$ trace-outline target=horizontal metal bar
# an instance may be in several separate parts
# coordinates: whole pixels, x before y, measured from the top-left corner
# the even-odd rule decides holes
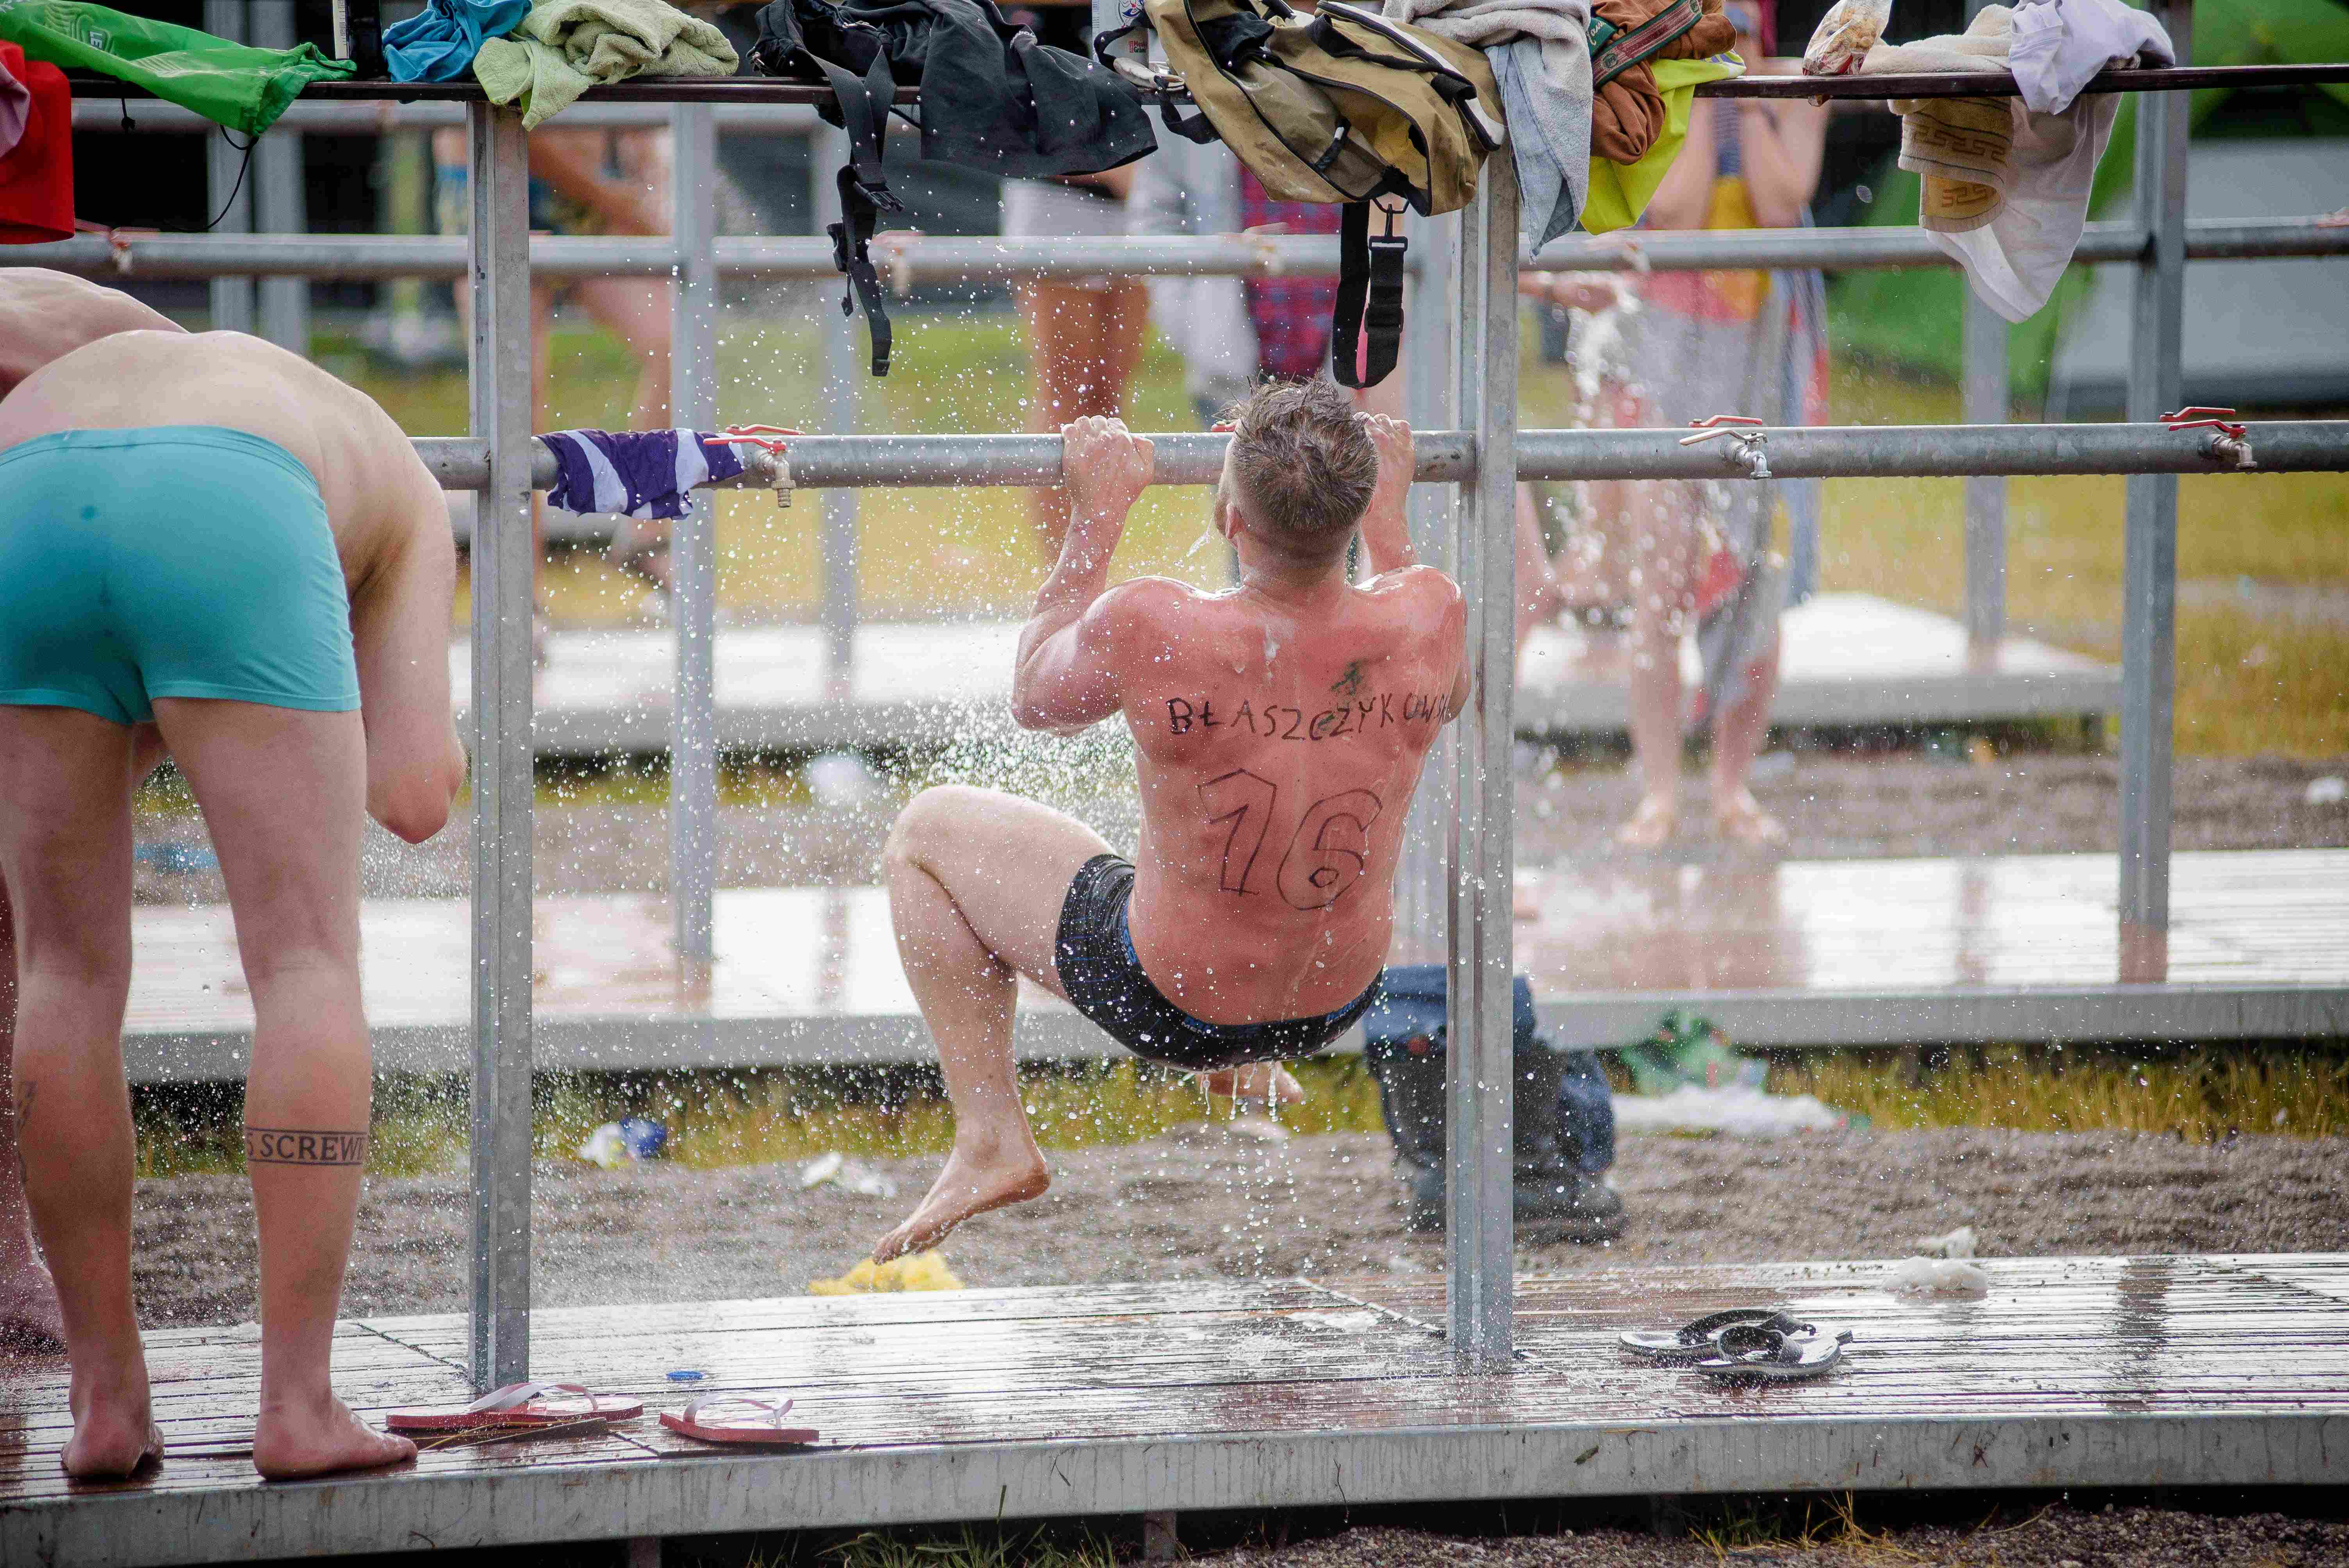
[[[826,105],[835,101],[830,87],[755,77],[663,77],[590,87],[576,104]],[[443,82],[344,79],[315,81],[303,89],[303,101],[341,103],[397,102],[480,103],[485,99],[479,83],[470,78]],[[77,75],[68,79],[76,98],[141,100],[154,96],[142,87],[108,77]],[[918,88],[900,86],[894,100],[904,105],[919,102]],[[566,125],[572,109],[564,110]]]
[[[1771,475],[1782,478],[1949,477],[1971,475],[2235,472],[2230,461],[2213,453],[2209,429],[2171,431],[2158,424],[2011,425],[1791,428],[1760,431]],[[1626,479],[1733,479],[1746,476],[1733,439],[1683,447],[1682,430],[1527,430],[1518,439],[1518,475],[1528,480]],[[2253,425],[2249,439],[2260,472],[2349,469],[2349,421],[2281,421]]]
[[[1057,276],[1123,275],[1326,276],[1337,273],[1340,245],[1335,236],[1176,236],[1072,239],[926,236],[875,242],[875,256],[893,281],[904,284]],[[468,263],[462,236],[157,234],[126,231],[10,249],[5,263],[39,265],[93,277],[184,278],[299,276],[349,279],[462,276]],[[1557,241],[1520,265],[1533,272],[1709,270],[1821,267],[1841,270],[1957,265],[1918,228],[1900,227],[1693,232]],[[2187,229],[2189,259],[2233,260],[2349,255],[2349,225],[2306,218],[2190,223]],[[672,274],[679,261],[673,244],[659,236],[536,236],[530,246],[533,274],[550,278]],[[727,278],[826,280],[837,276],[829,241],[800,237],[723,236],[712,243],[718,274]],[[2085,263],[2136,261],[2147,248],[2146,232],[2131,223],[2090,224],[2075,258]]]
[[[1882,1046],[1998,1043],[2022,1038],[2083,1044],[2128,1041],[2324,1040],[2349,1037],[2349,987],[2277,985],[2134,985],[1942,988],[1896,992],[1662,991],[1550,994],[1537,1006],[1542,1028],[1560,1048],[1617,1047],[1649,1036],[1659,1017],[1677,1008],[1700,1012],[1742,1045],[1776,1049],[1831,1049]],[[936,1048],[917,1012],[813,1016],[538,1016],[533,1022],[533,1067],[540,1073],[935,1062]],[[126,1075],[131,1084],[241,1080],[251,1064],[250,1031],[144,1029],[133,1023],[121,1039]],[[464,1072],[471,1064],[470,1032],[464,1025],[378,1026],[369,1031],[378,1071],[427,1074]],[[1023,1061],[1120,1060],[1128,1053],[1072,1011],[1039,1008],[1018,1013],[1013,1047]],[[1334,1055],[1360,1054],[1359,1027],[1330,1044]]]
[[[462,127],[465,122],[462,102],[316,101],[306,98],[290,105],[271,129],[326,134],[384,134],[398,130]],[[821,123],[814,106],[804,104],[728,104],[711,110],[720,132],[806,135]],[[564,110],[558,129],[636,127],[667,129],[670,118],[666,105],[614,103],[590,99]],[[208,134],[217,129],[215,121],[177,104],[145,98],[129,114],[135,132]],[[124,111],[119,101],[110,96],[79,98],[73,106],[76,130],[102,133],[120,130]]]
[[[2012,76],[1954,73],[1859,75],[1835,77],[1758,74],[1697,86],[1696,96],[1728,98],[1846,98],[1874,99],[1961,97],[2018,97],[2021,91]],[[2349,62],[2313,64],[2172,67],[2105,71],[2093,77],[2082,90],[2089,95],[2189,91],[2208,88],[2277,88],[2349,81]]]
[[[894,284],[1112,274],[1265,276],[1335,276],[1340,265],[1337,236],[1185,237],[1064,239],[922,237],[875,242],[875,259]],[[463,276],[469,262],[463,236],[193,235],[121,233],[15,248],[8,260],[98,277],[193,278],[234,275],[369,279]],[[541,237],[531,240],[531,271],[544,278],[673,274],[680,260],[674,245],[662,237]],[[829,240],[789,237],[719,237],[712,245],[718,274],[729,278],[828,280],[838,276]]]
[[[1816,77],[1755,75],[1699,86],[1698,96],[1736,98],[2005,97],[2020,94],[2012,77],[1958,74]],[[2093,78],[2083,90],[2092,94],[2295,87],[2349,81],[2349,62],[2106,71]],[[641,79],[589,88],[581,101],[594,103],[820,104],[833,101],[831,88],[761,77],[734,77]],[[439,83],[346,80],[315,82],[304,91],[307,101],[481,102],[481,88],[471,80]],[[78,98],[144,98],[145,89],[103,77],[75,77],[71,88]],[[900,87],[896,102],[918,102],[918,89]]]
[[[1521,268],[1535,272],[1728,270],[1816,267],[1837,271],[1958,265],[1920,227],[1903,226],[1622,232],[1607,236],[1562,239],[1521,260]],[[2251,221],[2204,221],[2186,225],[2189,260],[2224,260],[2349,255],[2349,225],[2313,216]],[[2147,232],[2132,222],[2088,224],[2073,259],[2083,263],[2139,260],[2148,246]]]
[[[2214,453],[2209,429],[2171,431],[2157,424],[2045,424],[2038,425],[1802,428],[1757,429],[1773,476],[1788,478],[1951,477],[1976,474],[2086,474],[2236,471],[2229,459]],[[1061,437],[1041,435],[874,435],[796,438],[790,442],[790,467],[798,488],[1040,486],[1061,480]],[[1747,476],[1732,440],[1684,447],[1678,429],[1523,430],[1518,438],[1518,476],[1534,480],[1734,479]],[[2349,470],[2349,421],[2278,421],[2251,425],[2248,438],[2259,472]],[[1227,435],[1187,432],[1154,434],[1158,483],[1210,484],[1221,471]],[[1419,482],[1459,482],[1474,476],[1473,441],[1465,431],[1425,431],[1416,436]],[[428,437],[416,445],[446,489],[471,489],[483,482],[485,459],[480,442]],[[533,478],[539,489],[554,481],[553,457],[540,449]],[[728,488],[755,488],[744,480]]]

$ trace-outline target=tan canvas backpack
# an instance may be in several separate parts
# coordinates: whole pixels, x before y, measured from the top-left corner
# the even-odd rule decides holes
[[[1456,211],[1474,198],[1484,158],[1506,141],[1497,88],[1481,52],[1341,0],[1322,0],[1315,14],[1300,14],[1283,0],[1144,0],[1147,19],[1164,48],[1170,77],[1158,85],[1184,88],[1201,113],[1183,118],[1170,95],[1161,101],[1167,128],[1196,142],[1221,138],[1257,176],[1273,199],[1342,204],[1341,271],[1331,335],[1332,374],[1343,386],[1374,386],[1393,369],[1402,334],[1404,242],[1393,223],[1402,203],[1425,215]],[[1372,202],[1387,205],[1386,233],[1373,239],[1368,216]],[[1358,372],[1358,350],[1367,327],[1370,352]],[[1111,34],[1095,42],[1108,64]]]

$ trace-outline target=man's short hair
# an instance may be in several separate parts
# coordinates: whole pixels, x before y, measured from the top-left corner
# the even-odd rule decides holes
[[[1318,378],[1263,383],[1226,414],[1234,429],[1231,459],[1234,476],[1258,535],[1282,553],[1301,562],[1321,562],[1340,553],[1374,493],[1379,467],[1378,453],[1350,399],[1333,382]]]

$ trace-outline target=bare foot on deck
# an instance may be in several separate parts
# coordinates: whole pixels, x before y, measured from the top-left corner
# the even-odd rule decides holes
[[[877,1263],[931,1248],[961,1222],[981,1212],[1035,1198],[1050,1187],[1049,1171],[1032,1143],[1019,1150],[997,1146],[984,1151],[957,1143],[942,1172],[910,1218],[881,1239],[870,1255]]]
[[[363,1423],[338,1399],[330,1395],[320,1404],[264,1406],[256,1428],[253,1456],[255,1469],[266,1479],[288,1479],[395,1465],[415,1458],[416,1445],[405,1437],[378,1431]]]
[[[1725,805],[1716,802],[1714,816],[1715,830],[1723,839],[1756,848],[1770,849],[1783,847],[1788,839],[1783,823],[1762,810],[1749,789],[1742,789]]]
[[[1677,826],[1677,801],[1673,796],[1648,795],[1642,797],[1633,814],[1615,830],[1614,838],[1618,843],[1627,847],[1643,849],[1659,847],[1671,840]]]
[[[12,1264],[0,1264],[0,1348],[51,1352],[64,1348],[64,1330],[61,1310],[52,1277],[39,1259],[28,1256]]]
[[[75,1428],[60,1456],[67,1475],[86,1480],[112,1480],[128,1478],[163,1454],[163,1439],[152,1418],[143,1367],[133,1382],[100,1392],[93,1379],[74,1378],[68,1397]]]

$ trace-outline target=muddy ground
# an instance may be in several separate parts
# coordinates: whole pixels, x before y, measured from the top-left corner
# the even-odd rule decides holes
[[[1900,1257],[1915,1237],[1974,1225],[1985,1256],[2349,1250],[2349,1141],[2250,1137],[2212,1147],[2167,1138],[1942,1130],[1810,1135],[1768,1143],[1655,1137],[1624,1139],[1615,1179],[1630,1214],[1627,1234],[1610,1246],[1529,1248],[1520,1269],[1552,1273],[1636,1264]],[[971,1287],[1189,1278],[1434,1273],[1444,1266],[1439,1241],[1406,1234],[1383,1137],[1359,1133],[1274,1140],[1199,1123],[1174,1136],[1124,1147],[1051,1151],[1055,1185],[1042,1200],[974,1220],[946,1246],[948,1263]],[[911,1206],[939,1167],[936,1156],[872,1163],[900,1184],[895,1199],[798,1187],[795,1165],[698,1171],[663,1161],[607,1171],[563,1161],[540,1166],[533,1298],[545,1306],[791,1295],[846,1268]],[[135,1255],[141,1318],[151,1325],[235,1322],[254,1317],[254,1251],[246,1184],[241,1177],[195,1175],[141,1182]],[[353,1316],[465,1309],[469,1212],[463,1174],[369,1181],[344,1310]]]
[[[1826,1526],[1819,1538],[1754,1541],[1752,1529],[1720,1523],[1680,1529],[1668,1538],[1617,1527],[1469,1539],[1399,1528],[1360,1528],[1278,1546],[1257,1546],[1200,1554],[1192,1560],[1206,1568],[1764,1568],[1772,1563],[1822,1568],[1882,1568],[1886,1565],[1964,1565],[1968,1568],[2309,1568],[2349,1563],[2349,1522],[2269,1512],[2220,1516],[2143,1507],[2083,1508],[2061,1504],[2034,1510],[2012,1510],[1965,1522],[1884,1528]]]

